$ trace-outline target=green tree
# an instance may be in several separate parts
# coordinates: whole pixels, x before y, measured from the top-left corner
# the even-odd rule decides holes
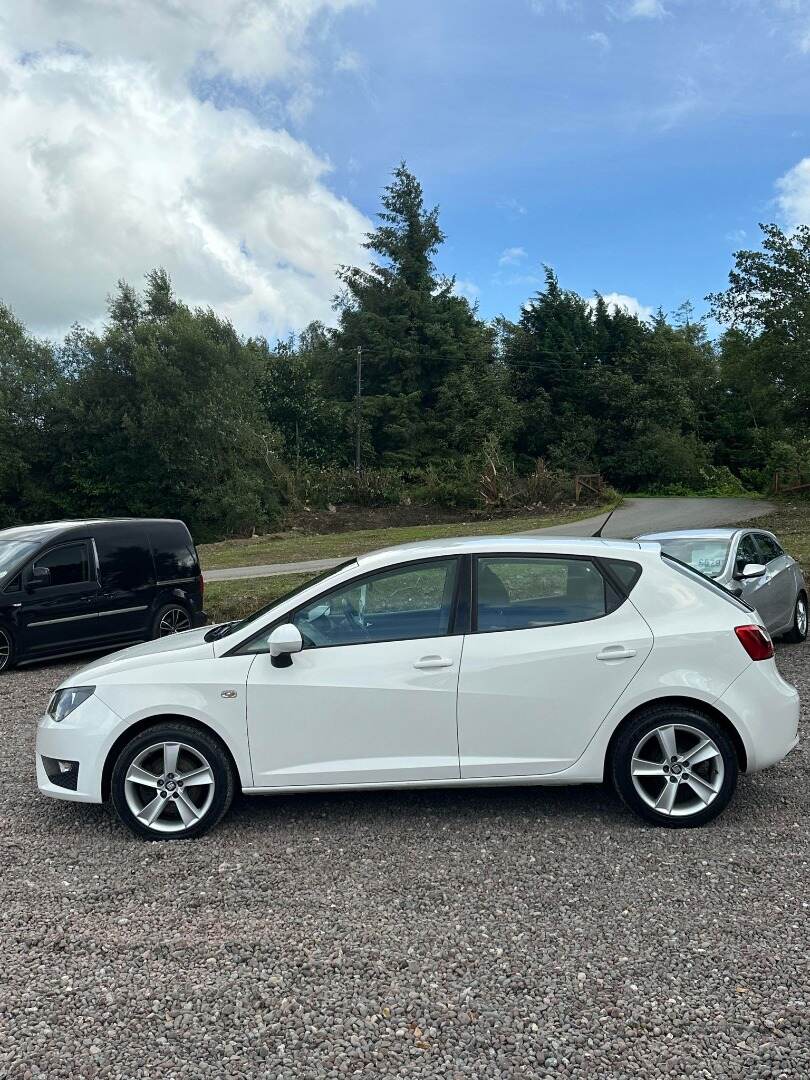
[[[246,530],[272,520],[278,509],[274,475],[278,465],[278,437],[263,415],[260,400],[263,372],[259,357],[241,341],[231,325],[208,310],[192,310],[175,299],[165,272],[151,273],[141,298],[123,284],[110,303],[110,322],[100,334],[77,329],[67,339],[60,355],[68,377],[59,405],[50,413],[47,428],[52,483],[40,493],[35,504],[39,513],[176,516],[185,519],[201,539]]]
[[[334,362],[331,385],[335,395],[347,402],[354,396],[357,348],[362,348],[363,408],[366,437],[376,457],[387,464],[416,465],[447,453],[447,405],[455,390],[468,386],[493,363],[492,337],[466,299],[454,294],[454,281],[437,273],[433,258],[444,239],[438,220],[438,208],[426,209],[421,185],[403,163],[395,170],[392,182],[383,192],[379,227],[368,236],[365,247],[380,258],[367,268],[341,267],[338,277],[344,286],[335,303],[341,319],[334,340]],[[471,451],[473,446],[465,447],[466,438],[475,438],[482,405],[465,392],[466,413],[457,397],[452,417],[455,449]],[[487,388],[500,392],[500,382],[488,377]]]
[[[31,337],[7,307],[0,305],[0,527],[24,521],[29,507],[40,484],[49,482],[42,475],[42,464],[47,442],[46,431],[50,415],[64,385],[64,380],[52,347]]]

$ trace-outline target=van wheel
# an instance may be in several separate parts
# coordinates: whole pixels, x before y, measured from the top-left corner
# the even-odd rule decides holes
[[[806,640],[808,633],[808,603],[806,594],[800,593],[797,598],[794,610],[794,620],[792,629],[783,637],[786,642],[798,644]]]
[[[696,827],[715,819],[728,804],[735,790],[738,776],[738,764],[734,746],[721,727],[697,708],[662,705],[649,708],[629,722],[620,733],[612,756],[611,769],[613,783],[622,800],[639,816],[657,825],[672,828]]]
[[[123,747],[114,764],[111,779],[111,799],[120,819],[135,835],[152,840],[190,839],[200,836],[217,824],[229,807],[233,797],[235,780],[230,762],[218,741],[189,724],[156,724],[136,735]]]
[[[10,669],[14,666],[15,656],[14,641],[10,631],[6,628],[0,625],[0,673]]]
[[[160,638],[189,630],[191,626],[191,617],[187,609],[178,603],[163,605],[155,615],[152,632],[152,639]]]

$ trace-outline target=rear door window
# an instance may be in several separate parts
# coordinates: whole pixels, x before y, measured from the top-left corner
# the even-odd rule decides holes
[[[181,523],[161,522],[149,525],[149,534],[151,539],[158,584],[192,579],[199,574],[198,558],[188,530]]]
[[[781,557],[784,553],[778,543],[771,537],[765,534],[757,533],[756,538],[757,544],[762,553],[762,561],[767,564]]]
[[[476,628],[479,633],[538,628],[551,625],[580,622],[602,617],[617,605],[608,592],[609,586],[596,565],[591,560],[560,557],[487,556],[477,559],[476,588]]]

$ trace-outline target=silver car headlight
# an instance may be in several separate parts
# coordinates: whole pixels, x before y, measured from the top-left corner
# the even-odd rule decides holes
[[[59,722],[63,720],[94,693],[95,686],[84,686],[82,687],[70,687],[57,690],[54,694],[48,707],[47,713],[54,721]]]

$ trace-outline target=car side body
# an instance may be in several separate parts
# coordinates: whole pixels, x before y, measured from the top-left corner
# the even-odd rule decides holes
[[[59,521],[0,530],[0,651],[5,650],[6,666],[124,646],[177,630],[205,625],[203,585],[196,549],[187,527],[180,521],[161,519],[93,519],[77,521]]]
[[[796,628],[798,603],[799,607],[799,630],[801,637],[807,634],[807,588],[800,566],[784,549],[772,532],[755,528],[682,530],[641,535],[636,540],[660,543],[663,550],[691,565],[740,597],[760,614],[770,634],[775,637],[793,632]],[[747,577],[745,570],[749,566],[764,567],[764,572]]]
[[[37,732],[38,787],[47,795],[93,803],[108,798],[115,763],[130,739],[162,722],[201,731],[220,744],[242,791],[265,793],[351,788],[594,783],[604,780],[616,740],[629,720],[653,706],[688,707],[711,719],[733,746],[740,770],[757,771],[783,758],[797,742],[798,695],[779,675],[772,657],[753,663],[735,628],[762,622],[752,611],[686,568],[664,564],[659,544],[589,539],[508,537],[435,541],[363,555],[237,626],[197,630],[125,650],[75,673],[60,689],[90,687],[89,698],[61,721],[46,713]],[[302,630],[308,642],[293,656],[272,656],[270,637],[280,627]],[[427,617],[408,603],[418,589],[435,591],[439,605],[429,613],[428,633],[416,632],[413,616]],[[340,596],[364,597],[363,616],[341,614]],[[55,767],[76,765],[75,786],[68,788]],[[503,598],[504,581],[529,599]],[[552,582],[538,601],[535,579]],[[555,581],[565,575],[565,592],[555,593]],[[385,640],[366,640],[370,628]]]

